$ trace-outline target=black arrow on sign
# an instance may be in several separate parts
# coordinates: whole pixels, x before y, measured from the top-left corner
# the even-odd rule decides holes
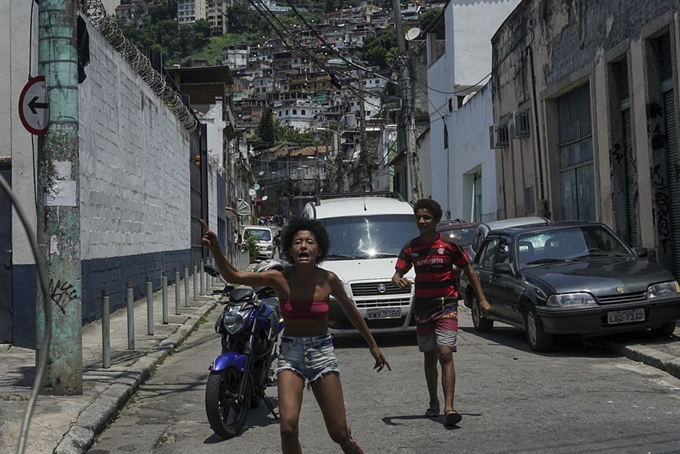
[[[37,114],[37,110],[35,109],[46,109],[49,107],[49,103],[45,103],[37,102],[38,98],[40,97],[36,96],[28,103],[28,106],[33,114]]]

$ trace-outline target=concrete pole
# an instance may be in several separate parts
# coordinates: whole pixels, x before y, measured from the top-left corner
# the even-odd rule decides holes
[[[42,355],[47,355],[47,365],[40,393],[56,395],[78,395],[83,393],[82,366],[82,315],[79,178],[78,105],[78,90],[77,15],[79,0],[42,0],[39,4],[39,74],[44,75],[48,94],[50,121],[48,131],[38,146],[38,179],[37,222],[38,242],[42,256],[47,258],[46,265],[52,303],[52,342],[48,352],[40,351],[40,341],[45,332],[45,318],[42,292],[38,290],[37,301],[36,328],[37,338],[36,365]]]
[[[413,84],[410,71],[404,61],[400,60],[399,64],[400,96],[402,104],[400,123],[400,130],[405,130],[404,145],[406,150],[407,164],[407,187],[406,196],[409,201],[414,201],[422,197],[421,185],[417,165],[415,127],[415,119],[413,113],[414,99],[409,99],[413,92],[410,93],[409,84]],[[399,0],[393,0],[393,8],[395,16],[395,23],[398,52],[401,60],[407,55],[402,23],[401,6]],[[411,54],[408,55],[410,64],[412,61]],[[398,142],[400,146],[403,144]]]

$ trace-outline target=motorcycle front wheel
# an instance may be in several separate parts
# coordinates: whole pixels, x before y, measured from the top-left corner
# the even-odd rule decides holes
[[[245,423],[250,406],[251,396],[251,388],[250,383],[246,384],[244,395],[238,395],[240,381],[246,377],[233,366],[221,371],[212,372],[208,378],[205,397],[206,413],[211,429],[219,436],[225,440],[239,435]]]

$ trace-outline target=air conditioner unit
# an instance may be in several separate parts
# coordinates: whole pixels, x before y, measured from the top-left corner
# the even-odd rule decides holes
[[[509,137],[510,139],[526,137],[530,136],[530,125],[529,110],[518,112],[513,112],[510,119],[509,124]]]
[[[507,148],[509,145],[509,141],[508,124],[496,124],[490,126],[489,130],[490,142],[490,148],[494,149],[498,149]]]

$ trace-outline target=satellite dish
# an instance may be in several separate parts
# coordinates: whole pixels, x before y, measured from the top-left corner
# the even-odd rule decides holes
[[[251,188],[248,192],[250,196],[254,197],[256,194],[256,190]]]
[[[420,29],[416,27],[409,29],[406,35],[406,39],[407,41],[411,41],[419,37],[421,33]]]
[[[264,201],[265,201],[269,198],[268,197],[266,194],[265,196],[263,196],[261,200]]]
[[[259,184],[256,183],[253,187],[254,190],[256,191],[260,189],[261,188]]]

